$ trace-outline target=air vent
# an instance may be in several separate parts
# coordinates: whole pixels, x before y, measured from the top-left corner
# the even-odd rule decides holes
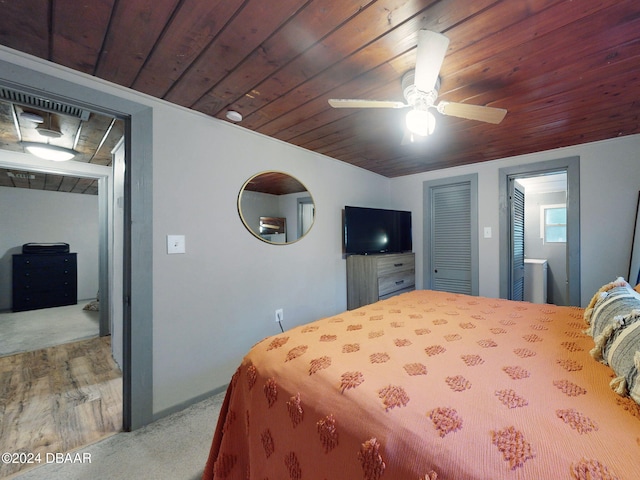
[[[0,87],[0,99],[24,106],[29,106],[38,109],[48,111],[78,118],[84,121],[89,120],[90,112],[75,106],[70,105],[48,99],[17,91]]]

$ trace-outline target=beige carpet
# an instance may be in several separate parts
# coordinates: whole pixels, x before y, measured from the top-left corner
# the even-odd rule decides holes
[[[83,300],[74,305],[19,312],[4,312],[0,314],[0,356],[9,355],[20,352],[33,351],[38,349],[71,342],[95,336],[99,334],[99,311],[86,311],[82,309],[90,300]]]
[[[166,480],[195,480],[201,478],[207,458],[217,419],[225,394],[222,392],[172,415],[161,419],[141,429],[131,432],[122,432],[87,447],[74,451],[72,457],[80,459],[79,463],[56,464],[52,463],[39,466],[10,478],[24,480],[82,480],[91,479],[120,480],[143,479]]]

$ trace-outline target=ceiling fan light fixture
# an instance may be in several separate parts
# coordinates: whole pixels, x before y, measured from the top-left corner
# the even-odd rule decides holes
[[[434,115],[428,110],[411,109],[406,116],[406,127],[411,133],[422,136],[427,136],[432,135],[435,129],[436,120]]]
[[[24,148],[33,155],[43,159],[54,161],[68,161],[75,157],[78,152],[67,148],[49,144],[30,142],[23,142]]]

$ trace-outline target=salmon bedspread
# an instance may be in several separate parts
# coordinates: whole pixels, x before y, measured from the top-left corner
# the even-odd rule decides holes
[[[611,368],[593,358],[594,338],[584,333],[588,327],[581,308],[542,305],[424,290],[418,290],[292,329],[261,341],[251,349],[231,379],[218,422],[204,475],[205,479],[315,480],[358,479],[368,480],[517,479],[640,479],[640,407],[630,397],[617,394],[609,385],[615,375]]]

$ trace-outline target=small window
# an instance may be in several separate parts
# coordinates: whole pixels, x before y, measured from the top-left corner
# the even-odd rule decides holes
[[[566,243],[567,231],[566,218],[567,220],[566,208],[566,204],[560,205],[545,205],[541,206],[541,226],[543,241],[546,243]]]

